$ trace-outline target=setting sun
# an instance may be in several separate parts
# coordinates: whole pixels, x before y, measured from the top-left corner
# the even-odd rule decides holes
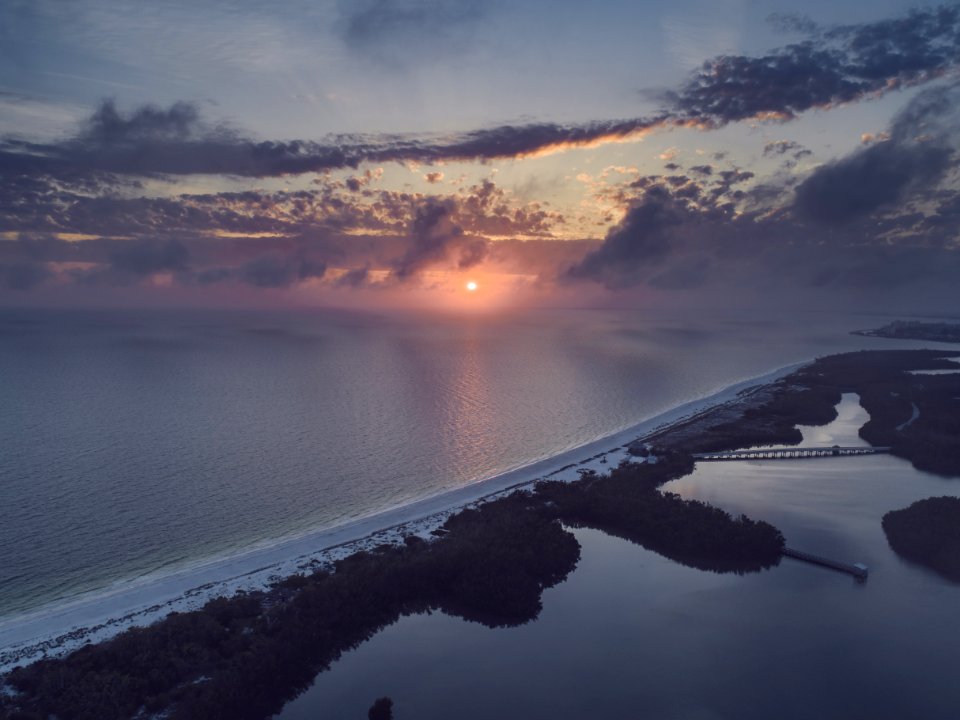
[[[475,292],[478,288],[478,284],[474,281],[470,281],[466,283],[466,289],[471,292]]]

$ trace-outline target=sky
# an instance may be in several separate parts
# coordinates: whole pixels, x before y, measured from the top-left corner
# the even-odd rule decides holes
[[[467,0],[188,1],[6,0],[0,7],[0,305],[424,308],[470,311],[535,306],[850,308],[902,312],[960,312],[960,188],[957,153],[960,50],[960,5],[895,1],[693,0],[610,2]]]

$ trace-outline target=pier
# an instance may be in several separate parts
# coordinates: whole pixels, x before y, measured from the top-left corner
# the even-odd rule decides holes
[[[785,547],[782,551],[782,555],[788,557],[847,573],[852,575],[860,581],[867,580],[869,570],[867,566],[861,563],[850,564],[837,561],[808,553]]]
[[[769,449],[752,449],[693,454],[694,459],[705,461],[762,460],[781,460],[883,454],[890,451],[890,447],[849,447],[833,446],[831,447],[802,447]]]

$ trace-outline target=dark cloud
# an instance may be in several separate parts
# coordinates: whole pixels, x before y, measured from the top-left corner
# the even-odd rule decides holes
[[[803,157],[810,156],[814,153],[795,141],[785,140],[766,142],[762,153],[766,157],[772,157],[790,154],[794,160],[798,160]]]
[[[58,143],[36,144],[7,138],[0,143],[0,166],[4,175],[41,174],[69,178],[71,174],[86,178],[101,172],[131,175],[169,174],[182,175],[202,173],[256,176],[271,176],[353,166],[359,162],[364,150],[362,146],[352,147],[350,156],[337,145],[301,141],[279,142],[257,142],[244,138],[229,128],[206,124],[193,104],[179,102],[166,109],[148,105],[124,116],[109,99],[99,107],[76,136]]]
[[[477,256],[482,260],[483,254],[482,245],[474,247],[474,243],[483,241],[469,241],[464,236],[463,228],[454,222],[455,205],[450,201],[441,201],[429,198],[417,209],[409,232],[412,242],[404,254],[394,262],[393,267],[395,277],[402,281],[407,279],[429,266],[448,259],[451,254],[466,247],[466,257],[471,258]]]
[[[471,39],[476,26],[486,15],[487,3],[480,0],[340,0],[340,37],[348,47],[361,56],[379,61],[392,67],[426,59],[432,59],[462,49]]]
[[[453,135],[337,136],[321,141],[256,141],[229,127],[206,123],[194,105],[182,103],[123,112],[106,101],[72,138],[44,144],[8,138],[0,140],[0,231],[34,234],[15,242],[0,241],[0,287],[26,289],[50,280],[131,285],[163,272],[182,284],[234,283],[282,289],[311,278],[346,286],[363,286],[388,271],[400,282],[411,282],[429,268],[469,268],[483,261],[510,272],[554,273],[568,280],[591,280],[617,289],[635,286],[679,290],[753,278],[789,277],[807,287],[907,283],[921,272],[942,279],[958,268],[953,244],[960,228],[960,198],[948,181],[955,166],[954,95],[945,89],[924,93],[898,116],[885,139],[817,169],[805,178],[784,169],[760,182],[717,152],[714,165],[665,165],[669,174],[642,177],[610,190],[611,206],[628,207],[625,217],[601,242],[545,242],[565,218],[536,203],[522,203],[491,181],[435,197],[383,189],[371,169],[339,182],[324,171],[395,161],[433,162],[518,157],[632,137],[672,126],[707,128],[765,117],[788,119],[806,110],[859,100],[942,77],[958,67],[960,8],[948,6],[914,11],[893,21],[820,29],[799,21],[782,21],[783,28],[809,37],[761,57],[733,55],[713,59],[665,101],[656,117],[569,124],[543,122],[493,127]],[[361,51],[389,38],[400,49],[415,32],[458,33],[472,21],[455,15],[467,6],[438,2],[363,2],[344,6],[345,39]],[[255,191],[134,198],[137,183],[146,176],[205,173],[267,178],[307,172],[321,173],[309,191]],[[769,143],[763,153],[790,163],[811,153],[790,140]],[[102,239],[69,244],[48,235],[59,233],[95,234]],[[530,242],[491,242],[520,236]]]
[[[891,285],[908,283],[921,272],[939,278],[957,265],[951,246],[960,228],[960,198],[947,179],[954,163],[956,89],[945,87],[921,93],[895,117],[888,139],[814,170],[804,180],[783,172],[758,182],[753,173],[725,163],[674,169],[671,174],[643,176],[610,190],[606,200],[630,208],[601,244],[548,243],[544,245],[491,243],[490,237],[547,237],[564,219],[534,203],[520,204],[492,180],[441,197],[371,188],[367,174],[359,175],[360,192],[332,178],[308,191],[237,192],[158,199],[84,196],[45,183],[25,184],[23,192],[43,209],[34,216],[0,207],[0,217],[34,223],[43,218],[49,232],[123,229],[135,238],[68,243],[41,235],[0,244],[5,287],[28,287],[46,282],[55,263],[80,264],[67,274],[87,284],[133,284],[156,273],[170,273],[179,283],[232,283],[271,288],[287,288],[312,277],[334,285],[355,286],[416,281],[426,270],[468,268],[482,262],[509,272],[553,273],[568,280],[589,280],[617,289],[639,286],[672,291],[706,288],[719,279],[745,286],[778,275],[804,287],[835,287],[843,282],[865,288],[878,278]],[[805,150],[787,140],[769,145],[770,156],[792,155]],[[794,204],[783,202],[797,182]],[[932,266],[939,252],[941,265]]]
[[[602,244],[568,267],[564,279],[594,281],[616,290],[640,287],[661,291],[756,292],[775,298],[803,292],[870,293],[875,300],[908,291],[948,295],[960,276],[960,255],[955,246],[960,230],[960,192],[956,168],[956,88],[943,87],[918,94],[893,120],[888,141],[862,148],[814,171],[798,184],[793,205],[782,202],[795,179],[783,173],[755,184],[752,173],[737,169],[715,171],[711,177],[701,173],[645,176],[633,181],[620,200],[630,205],[622,221],[609,231]],[[798,152],[797,147],[778,144],[771,152],[782,155]]]
[[[105,148],[127,144],[138,146],[144,142],[181,142],[193,139],[207,139],[215,133],[225,136],[229,135],[229,130],[205,128],[195,105],[178,101],[166,109],[150,105],[142,107],[125,117],[117,109],[113,101],[107,99],[86,122],[77,141]]]
[[[489,246],[488,241],[481,239],[474,239],[460,245],[460,254],[458,264],[458,268],[462,270],[468,269],[480,264],[488,256]]]
[[[6,192],[0,187],[0,230],[33,233],[74,233],[112,236],[139,237],[176,234],[184,238],[200,234],[261,235],[330,237],[335,234],[368,232],[406,234],[424,198],[422,194],[370,189],[355,194],[338,181],[332,180],[308,190],[267,192],[251,191],[155,198],[107,196],[97,197],[57,189],[49,183],[20,186],[12,182]],[[490,181],[435,197],[451,203],[456,221],[467,234],[493,237],[516,236],[550,236],[554,226],[564,221],[561,215],[536,203],[523,203]]]
[[[41,284],[50,276],[50,272],[43,264],[35,262],[21,262],[9,264],[0,263],[0,288],[15,290],[27,290]]]
[[[364,267],[351,270],[343,274],[337,281],[337,286],[342,287],[356,288],[362,286],[367,283],[370,272],[369,268]]]
[[[187,247],[178,240],[147,240],[130,241],[119,244],[110,255],[110,264],[114,270],[138,276],[145,276],[160,272],[186,270],[189,253]]]
[[[674,291],[695,289],[704,285],[707,281],[711,265],[710,259],[705,255],[699,255],[684,259],[683,263],[674,263],[661,272],[654,274],[648,281],[650,286],[655,288]]]
[[[659,188],[654,188],[647,192],[643,200],[629,210],[621,222],[609,231],[602,245],[568,271],[571,278],[596,280],[611,288],[616,288],[640,284],[649,279],[675,248],[673,230],[691,218],[684,204],[676,202],[673,195]]]
[[[727,55],[710,61],[678,90],[664,95],[664,111],[653,117],[574,124],[536,123],[485,128],[448,137],[337,135],[326,140],[254,141],[227,127],[205,123],[194,106],[179,102],[166,109],[147,106],[125,116],[109,101],[102,105],[76,137],[60,142],[39,144],[9,139],[0,142],[0,174],[6,178],[45,175],[60,178],[110,174],[132,176],[156,174],[186,175],[199,173],[265,177],[356,167],[365,162],[470,160],[520,157],[571,147],[588,146],[677,126],[716,127],[743,120],[770,118],[789,119],[805,110],[858,100],[941,77],[959,65],[960,9],[952,5],[915,11],[895,20],[835,28],[761,57]],[[362,44],[393,33],[400,37],[415,24],[429,36],[434,23],[449,27],[457,17],[473,16],[477,4],[430,1],[404,4],[379,0],[346,5],[347,35]],[[359,180],[349,183],[352,189],[360,189]]]
[[[394,280],[413,282],[427,269],[468,269],[487,259],[490,237],[551,237],[554,225],[563,223],[563,216],[532,202],[521,202],[490,180],[456,192],[430,197],[417,193],[367,189],[356,194],[338,180],[331,180],[310,190],[266,192],[250,191],[154,198],[91,197],[44,187],[42,193],[55,193],[55,201],[44,202],[35,214],[20,212],[23,202],[14,198],[7,213],[0,203],[0,223],[22,235],[18,241],[0,241],[0,264],[16,266],[16,276],[27,278],[23,264],[46,270],[48,263],[79,263],[83,265],[58,275],[89,285],[133,285],[157,273],[170,273],[178,283],[204,285],[220,283],[246,284],[256,287],[288,287],[312,278],[336,279],[326,271],[333,266],[339,272],[360,267],[394,272]],[[44,232],[101,236],[77,242],[67,242]],[[53,273],[33,273],[40,280],[53,279]]]
[[[835,28],[803,42],[791,45],[761,57],[725,56],[707,62],[701,71],[678,91],[667,95],[667,105],[672,115],[719,126],[738,121],[759,118],[789,119],[807,110],[851,102],[884,93],[896,88],[919,84],[940,77],[956,67],[960,58],[960,8],[951,5],[914,11],[898,19]]]
[[[0,141],[0,176],[9,177],[45,175],[64,179],[100,177],[111,174],[128,176],[218,174],[254,177],[269,177],[357,167],[364,162],[416,161],[425,162],[456,160],[510,158],[624,138],[661,127],[667,120],[662,118],[596,122],[579,125],[543,123],[482,129],[443,138],[343,135],[321,142],[301,140],[256,142],[226,127],[205,125],[195,107],[180,102],[166,110],[147,105],[124,117],[109,100],[99,108],[80,134],[66,141],[42,144],[7,138]],[[358,178],[350,184],[357,191],[362,185]]]
[[[802,218],[820,222],[843,222],[864,216],[880,208],[902,200],[911,194],[940,180],[951,165],[951,148],[928,144],[918,143],[907,146],[889,142],[871,146],[858,153],[821,167],[796,188],[795,209]]]
[[[869,145],[845,157],[820,167],[797,187],[794,208],[801,218],[819,222],[846,222],[900,202],[938,183],[955,164],[956,104],[956,86],[923,92],[895,118],[887,140]]]
[[[263,288],[272,288],[287,287],[299,281],[312,278],[322,278],[326,272],[327,268],[326,263],[299,259],[291,259],[272,256],[264,256],[246,264],[239,270],[239,276],[243,281],[255,286]]]
[[[563,280],[596,282],[616,291],[644,288],[665,292],[697,292],[701,298],[729,298],[731,294],[760,296],[771,303],[810,296],[811,291],[859,294],[872,292],[874,299],[891,296],[901,288],[928,291],[953,288],[960,273],[960,254],[949,246],[960,230],[960,218],[949,215],[960,206],[960,192],[944,194],[942,214],[913,213],[884,220],[871,215],[845,224],[825,224],[814,231],[788,212],[748,209],[749,196],[739,205],[724,197],[717,202],[709,188],[702,188],[694,201],[677,192],[667,178],[651,177],[622,221],[610,230],[602,243],[562,273]],[[933,219],[938,223],[935,230],[925,226]]]

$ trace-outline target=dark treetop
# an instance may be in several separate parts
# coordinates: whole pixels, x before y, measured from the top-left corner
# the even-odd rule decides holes
[[[910,339],[954,343],[960,343],[960,323],[905,321],[896,321],[880,328],[872,330],[854,331],[855,334],[873,337],[878,337],[898,339]]]
[[[952,581],[960,583],[960,499],[953,497],[934,497],[918,501],[904,509],[889,512],[883,517],[882,524],[889,543],[893,550],[906,559],[927,566]]]

